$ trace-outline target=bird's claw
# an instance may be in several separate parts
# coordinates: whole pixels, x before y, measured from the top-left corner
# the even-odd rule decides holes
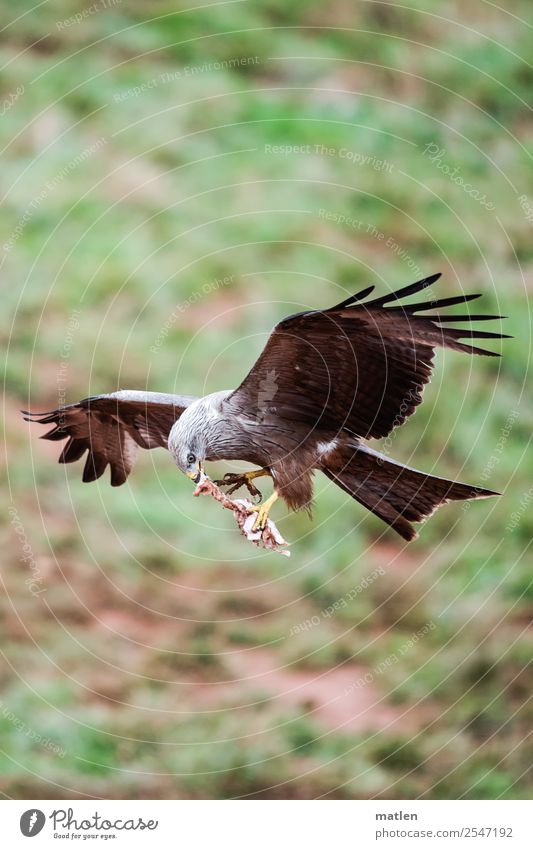
[[[254,484],[246,473],[242,474],[234,473],[225,473],[223,480],[215,480],[214,483],[219,486],[229,486],[227,493],[228,497],[243,486],[246,486],[251,496],[258,499],[257,503],[262,502],[262,494]]]
[[[267,524],[269,516],[269,510],[268,506],[263,505],[261,506],[255,506],[249,509],[248,513],[257,513],[256,518],[252,527],[252,531],[263,531]]]

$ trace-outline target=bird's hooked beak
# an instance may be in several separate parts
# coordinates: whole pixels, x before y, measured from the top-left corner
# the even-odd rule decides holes
[[[201,461],[199,459],[198,464],[197,471],[187,471],[186,474],[195,484],[199,483],[203,475],[203,466]]]

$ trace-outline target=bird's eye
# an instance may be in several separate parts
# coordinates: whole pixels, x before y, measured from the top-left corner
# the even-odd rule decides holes
[[[187,462],[190,464],[192,464],[196,461],[196,457],[195,454],[191,453],[190,453],[187,458]]]

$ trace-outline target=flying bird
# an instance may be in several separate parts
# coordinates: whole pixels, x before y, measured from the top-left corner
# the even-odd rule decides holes
[[[272,506],[280,495],[291,510],[312,509],[313,473],[320,470],[341,489],[389,525],[407,541],[418,536],[412,523],[422,521],[444,502],[488,497],[499,493],[423,473],[395,461],[365,444],[364,440],[384,438],[412,414],[421,401],[423,388],[430,380],[436,347],[445,347],[470,354],[500,356],[461,340],[509,338],[501,334],[471,329],[469,322],[503,318],[495,315],[428,313],[479,298],[471,294],[406,304],[399,301],[427,289],[442,275],[436,274],[391,293],[369,300],[373,285],[330,308],[302,312],[286,317],[274,328],[261,355],[237,389],[220,391],[201,397],[126,390],[94,396],[46,413],[23,412],[28,421],[54,425],[42,438],[54,441],[67,440],[59,458],[60,463],[76,462],[87,452],[82,481],[94,481],[110,466],[112,486],[123,485],[133,467],[138,449],[167,448],[179,469],[198,484],[203,475],[205,461],[245,461],[259,467],[252,472],[227,474],[219,484],[230,486],[229,493],[244,485],[253,495],[262,497],[253,481],[265,475],[272,479],[273,493],[265,502],[249,506],[256,515],[254,529],[264,529]],[[462,324],[458,329],[445,326],[450,322]]]

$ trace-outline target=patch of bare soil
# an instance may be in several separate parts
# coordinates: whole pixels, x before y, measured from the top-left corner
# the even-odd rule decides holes
[[[370,671],[363,666],[345,665],[333,669],[315,670],[304,670],[286,666],[279,666],[279,658],[275,651],[263,648],[244,651],[236,651],[226,655],[225,661],[235,678],[232,702],[236,703],[235,690],[243,703],[252,703],[258,699],[258,693],[276,700],[279,704],[298,710],[327,729],[348,733],[372,731],[384,729],[411,732],[418,730],[428,721],[428,711],[404,706],[395,707],[387,703],[377,687],[372,681],[366,682],[365,675]],[[196,696],[202,706],[215,705],[228,697],[228,685],[215,684],[199,687]]]

